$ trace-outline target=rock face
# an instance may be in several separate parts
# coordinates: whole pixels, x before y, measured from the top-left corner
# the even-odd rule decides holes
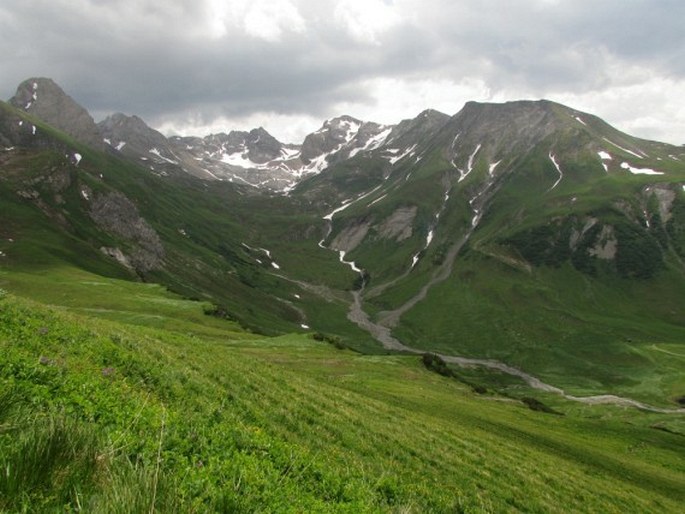
[[[20,84],[14,97],[10,99],[9,103],[46,122],[70,135],[75,139],[80,142],[99,149],[103,147],[102,138],[96,124],[90,114],[63,91],[55,82],[47,78],[33,78],[25,81]]]
[[[360,129],[362,122],[349,116],[343,116],[326,121],[321,129],[307,136],[302,145],[302,158],[306,163],[323,154],[330,154],[340,149],[351,141]]]
[[[249,133],[243,132],[231,132],[229,136],[240,137],[242,145],[247,151],[247,155],[248,159],[259,164],[263,164],[273,160],[281,156],[282,144],[272,136],[265,130],[265,129],[261,128],[251,130]]]
[[[349,252],[355,249],[364,239],[369,231],[370,225],[369,221],[362,221],[346,228],[341,231],[330,244],[330,248],[335,250]]]
[[[428,109],[420,113],[416,118],[404,120],[394,127],[387,141],[393,141],[393,146],[403,147],[408,146],[424,139],[433,137],[438,132],[450,121],[450,116],[432,109]]]
[[[400,242],[410,237],[413,234],[412,225],[417,213],[417,206],[400,207],[379,225],[378,230],[380,237],[392,239]]]
[[[159,132],[149,127],[142,119],[137,116],[130,116],[120,113],[115,113],[99,123],[98,127],[105,142],[125,155],[138,156],[149,152],[150,149],[156,148],[163,153],[168,150],[169,143],[166,137]]]
[[[96,195],[91,204],[89,213],[91,217],[99,227],[108,232],[123,239],[131,245],[130,254],[124,255],[120,249],[111,250],[111,249],[100,250],[121,262],[128,262],[136,271],[144,273],[159,268],[165,253],[159,236],[149,224],[140,216],[136,207],[127,197],[118,192]]]

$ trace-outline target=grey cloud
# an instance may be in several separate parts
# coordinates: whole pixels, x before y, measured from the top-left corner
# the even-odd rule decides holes
[[[673,61],[685,62],[682,22],[685,17],[685,3],[676,1],[653,2],[639,1],[628,2],[615,0],[600,2],[583,0],[561,1],[554,2],[478,2],[446,4],[443,9],[425,11],[425,23],[436,28],[438,42],[446,63],[451,55],[454,61],[469,67],[473,73],[486,75],[493,84],[503,87],[512,82],[529,85],[538,90],[548,88],[595,88],[607,84],[606,59],[611,58],[642,65],[663,73],[683,75],[685,68],[672,66]]]
[[[167,2],[124,0],[92,0],[79,12],[67,0],[6,0],[0,8],[0,43],[5,50],[5,65],[0,81],[0,91],[7,99],[20,81],[32,75],[51,76],[77,100],[96,113],[120,111],[138,114],[150,120],[193,112],[204,119],[225,115],[243,115],[258,111],[318,115],[337,102],[372,101],[358,83],[372,77],[446,77],[458,81],[465,77],[480,78],[497,93],[511,89],[540,95],[561,92],[602,90],[622,79],[608,73],[609,61],[642,66],[648,71],[674,77],[685,77],[685,59],[681,24],[685,16],[685,3],[678,0],[646,1],[533,0],[525,2],[493,1],[408,0],[392,4],[393,9],[403,9],[406,19],[378,36],[379,45],[359,43],[335,22],[331,14],[336,2],[308,0],[293,1],[305,21],[304,33],[285,32],[277,44],[249,36],[235,23],[228,25],[225,37],[210,39],[199,31],[201,21],[212,13],[197,0]]]

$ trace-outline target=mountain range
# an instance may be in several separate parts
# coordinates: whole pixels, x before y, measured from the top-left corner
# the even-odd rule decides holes
[[[629,136],[593,115],[547,100],[468,104],[453,116],[430,110],[391,126],[341,116],[328,121],[298,144],[283,144],[262,128],[198,137],[166,137],[136,116],[114,114],[99,123],[50,79],[32,78],[20,84],[14,97],[0,104],[0,477],[0,511],[185,512],[680,512],[683,501],[683,436],[685,432],[685,148]]]
[[[587,384],[598,381],[602,390],[633,391],[628,375],[644,372],[645,358],[636,355],[620,374],[612,366],[617,355],[656,341],[683,341],[685,322],[681,309],[685,280],[685,148],[628,136],[594,116],[547,100],[494,104],[470,102],[453,117],[430,109],[393,126],[343,116],[329,120],[300,144],[283,144],[262,128],[196,137],[165,137],[138,117],[115,113],[98,123],[50,79],[36,78],[24,81],[0,112],[1,182],[5,214],[1,231],[3,265],[25,268],[62,262],[106,275],[161,283],[185,296],[212,301],[219,311],[253,330],[268,333],[311,329],[333,334],[362,351],[436,351],[445,356],[501,361],[562,385],[569,375],[580,374]]]

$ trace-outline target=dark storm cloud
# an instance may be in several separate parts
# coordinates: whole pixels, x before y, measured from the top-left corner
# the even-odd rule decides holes
[[[495,95],[512,90],[531,96],[604,90],[622,83],[623,77],[616,75],[616,66],[643,67],[645,73],[681,80],[685,75],[682,21],[685,17],[685,1],[565,0],[498,1],[404,0],[388,1],[242,0],[197,0],[161,2],[138,0],[5,0],[0,7],[0,43],[5,51],[0,91],[5,99],[12,95],[17,84],[29,76],[50,76],[98,117],[117,110],[137,114],[151,120],[192,114],[207,122],[218,116],[241,116],[260,111],[319,116],[339,102],[371,102],[375,99],[359,84],[374,77],[412,80],[420,77],[460,81],[466,77],[482,80]]]

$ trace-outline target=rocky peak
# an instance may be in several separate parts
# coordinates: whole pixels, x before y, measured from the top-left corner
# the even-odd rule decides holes
[[[262,163],[270,161],[280,156],[283,145],[263,128],[259,127],[250,131],[246,139],[245,144],[248,151],[248,156],[251,161],[258,163]]]
[[[432,109],[427,109],[414,118],[401,121],[398,125],[396,125],[387,140],[392,141],[394,145],[403,147],[418,143],[422,139],[431,137],[439,131],[450,120],[450,116]]]
[[[319,130],[307,136],[302,145],[302,159],[307,162],[323,154],[330,154],[340,149],[351,141],[357,134],[363,123],[363,122],[350,116],[343,116],[327,120]]]
[[[100,130],[105,142],[114,148],[127,154],[136,153],[146,153],[155,148],[160,149],[168,147],[168,141],[162,134],[148,126],[142,119],[137,116],[130,116],[120,113],[114,113],[98,124]]]
[[[14,106],[25,111],[30,114],[61,130],[80,142],[96,148],[102,148],[103,144],[101,135],[95,122],[88,112],[63,91],[54,81],[48,78],[32,78],[23,82],[18,86],[16,94],[8,102]]]
[[[569,110],[568,119],[565,124],[573,120],[570,110],[552,102],[542,100],[540,101],[518,101],[502,103],[490,103],[468,102],[461,111],[454,116],[450,122],[450,131],[463,134],[468,134],[470,140],[484,143],[491,140],[499,144],[504,144],[509,151],[515,146],[528,147],[545,138],[561,126],[555,107]]]

